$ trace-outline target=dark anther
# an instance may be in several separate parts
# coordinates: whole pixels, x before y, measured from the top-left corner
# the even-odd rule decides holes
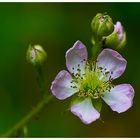
[[[77,72],[75,76],[80,76],[79,72],[78,74]]]
[[[77,71],[81,72],[80,71],[82,70],[78,68]]]
[[[109,72],[105,72],[105,74],[109,74]]]
[[[101,70],[104,68],[100,67],[98,68]]]
[[[73,88],[78,88],[75,86],[73,86]]]

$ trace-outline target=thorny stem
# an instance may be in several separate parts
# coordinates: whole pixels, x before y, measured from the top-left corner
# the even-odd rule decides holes
[[[20,121],[11,129],[1,136],[2,137],[9,137],[13,135],[14,133],[22,128],[26,125],[27,125],[27,124],[32,118],[36,116],[36,114],[38,114],[45,106],[46,105],[53,99],[53,97],[51,94],[47,96],[43,96],[45,97],[38,103],[36,107],[32,110]]]

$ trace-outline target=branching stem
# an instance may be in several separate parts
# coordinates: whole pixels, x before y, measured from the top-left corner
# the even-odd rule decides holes
[[[32,110],[22,119],[20,120],[22,121],[20,121],[11,129],[1,136],[2,137],[10,137],[16,132],[21,129],[26,125],[28,125],[26,124],[30,122],[29,121],[35,117],[49,102],[53,99],[53,96],[51,95],[47,95],[49,96],[44,96],[44,97],[37,105],[37,106],[32,109],[34,110]]]

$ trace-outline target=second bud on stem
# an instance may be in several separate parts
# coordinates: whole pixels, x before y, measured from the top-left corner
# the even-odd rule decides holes
[[[38,45],[32,45],[34,46],[29,45],[29,47],[27,51],[26,58],[27,56],[27,61],[35,66],[37,66],[42,65],[45,61],[47,57],[47,55],[45,51],[42,46]]]
[[[118,50],[116,49],[120,49],[126,45],[126,33],[123,28],[123,27],[120,22],[117,22],[114,26],[114,30],[112,34],[111,34],[105,38],[105,46],[108,47],[112,48]]]

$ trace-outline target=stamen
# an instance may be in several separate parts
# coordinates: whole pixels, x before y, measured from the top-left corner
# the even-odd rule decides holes
[[[109,74],[108,70],[106,73],[105,71],[105,75]]]
[[[77,71],[81,72],[81,69],[78,68]]]
[[[79,88],[78,97],[89,97],[95,99],[100,98],[106,91],[110,91],[113,86],[111,83],[113,79],[111,76],[111,75],[113,72],[111,71],[110,73],[106,68],[98,67],[98,66],[95,61],[93,62],[86,61],[85,73],[83,73],[81,74],[80,64],[76,65],[79,67],[75,70],[77,70],[77,72],[74,76],[73,79],[74,77],[73,81],[70,82],[76,85],[72,86],[72,88]]]
[[[104,68],[100,67],[98,68],[101,70]]]

